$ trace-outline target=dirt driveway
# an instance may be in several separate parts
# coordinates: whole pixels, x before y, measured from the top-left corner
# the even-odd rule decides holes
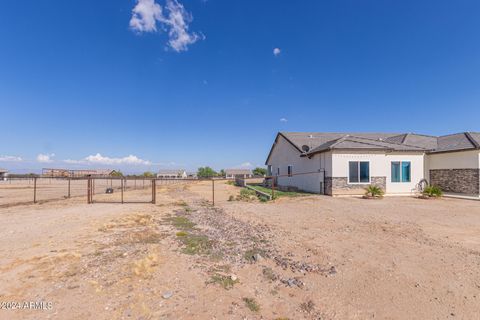
[[[216,208],[211,208],[211,183],[199,183],[187,186],[169,186],[158,189],[157,205],[85,204],[82,199],[0,209],[0,302],[46,302],[35,306],[39,310],[19,309],[22,304],[12,303],[0,311],[0,319],[369,319],[476,319],[480,314],[480,202],[446,199],[432,201],[407,198],[387,198],[380,200],[311,196],[296,198],[282,198],[272,203],[228,201],[229,195],[238,195],[238,188],[222,183],[216,183]]]

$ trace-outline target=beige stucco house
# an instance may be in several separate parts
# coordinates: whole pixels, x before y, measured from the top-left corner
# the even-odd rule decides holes
[[[276,183],[280,188],[301,190],[309,192],[331,195],[356,195],[363,194],[366,187],[371,184],[380,186],[388,195],[407,195],[417,192],[427,183],[438,186],[447,193],[480,197],[480,133],[468,132],[437,137],[419,134],[371,133],[329,133],[307,132],[278,132],[266,161],[270,175],[275,176]]]
[[[226,168],[225,173],[227,179],[242,178],[251,178],[253,175],[252,170],[248,169],[227,169]]]
[[[187,172],[183,169],[161,169],[157,174],[157,178],[162,179],[184,179],[188,178],[188,176]]]

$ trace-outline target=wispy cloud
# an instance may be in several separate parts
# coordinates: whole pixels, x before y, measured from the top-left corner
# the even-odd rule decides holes
[[[17,156],[1,155],[0,158],[0,162],[20,162],[24,160],[21,157]]]
[[[244,168],[251,168],[253,166],[252,163],[248,162],[246,162],[242,163],[239,167]]]
[[[151,161],[145,160],[138,157],[134,155],[130,155],[125,157],[118,158],[114,158],[105,156],[103,156],[99,153],[87,156],[83,159],[79,160],[75,160],[69,159],[62,161],[68,164],[83,164],[90,165],[88,164],[107,165],[152,165]]]
[[[37,158],[37,162],[44,163],[49,163],[53,162],[53,159],[51,158],[55,157],[55,154],[51,153],[53,154],[38,154],[36,160]]]
[[[167,32],[169,37],[168,46],[176,52],[187,51],[188,46],[205,37],[193,32],[189,32],[189,24],[193,19],[192,15],[186,11],[183,5],[176,0],[167,0],[164,7],[152,0],[137,0],[137,4],[132,11],[132,17],[130,21],[130,25],[131,29],[139,33],[146,32],[157,32],[157,21],[163,30]]]
[[[288,119],[284,118],[279,118],[281,119],[278,121],[283,122],[285,123],[288,122]]]
[[[280,55],[281,53],[281,49],[279,48],[274,48],[273,51],[273,55],[276,57]]]

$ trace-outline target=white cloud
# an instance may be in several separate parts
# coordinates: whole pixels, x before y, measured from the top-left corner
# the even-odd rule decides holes
[[[285,122],[283,123],[288,122],[288,119],[284,118],[280,118],[280,122]]]
[[[162,15],[162,9],[160,5],[155,2],[155,0],[138,0],[137,5],[133,8],[132,13],[132,17],[130,21],[130,27],[134,30],[140,32],[152,32],[157,31],[156,24],[157,20],[161,19]]]
[[[245,168],[249,168],[253,166],[250,162],[245,162],[241,164],[240,167]]]
[[[99,153],[94,155],[90,155],[83,159],[79,160],[74,160],[68,159],[63,162],[70,164],[84,164],[113,165],[152,165],[151,161],[141,159],[134,155],[130,155],[122,158],[112,158],[103,156]]]
[[[169,39],[168,46],[177,52],[188,50],[188,46],[196,42],[200,39],[205,37],[193,32],[189,33],[189,24],[193,19],[192,15],[186,11],[183,5],[176,0],[166,0],[165,11],[165,15],[161,6],[153,0],[137,0],[137,4],[132,11],[132,17],[130,21],[130,26],[134,31],[141,32],[157,32],[157,21],[161,24],[162,29],[168,32]]]
[[[53,162],[53,160],[52,158],[56,155],[52,153],[53,154],[38,154],[36,159],[37,159],[38,162],[43,163],[49,163]]]
[[[281,53],[281,49],[279,48],[274,48],[273,51],[274,56],[279,56]]]
[[[20,162],[24,160],[21,157],[15,156],[2,155],[1,157],[0,155],[0,162]]]

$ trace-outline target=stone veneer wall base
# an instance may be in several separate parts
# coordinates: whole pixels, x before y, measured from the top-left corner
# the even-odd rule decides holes
[[[480,169],[430,169],[430,184],[434,186],[438,186],[445,192],[459,193],[469,195],[480,195]]]

